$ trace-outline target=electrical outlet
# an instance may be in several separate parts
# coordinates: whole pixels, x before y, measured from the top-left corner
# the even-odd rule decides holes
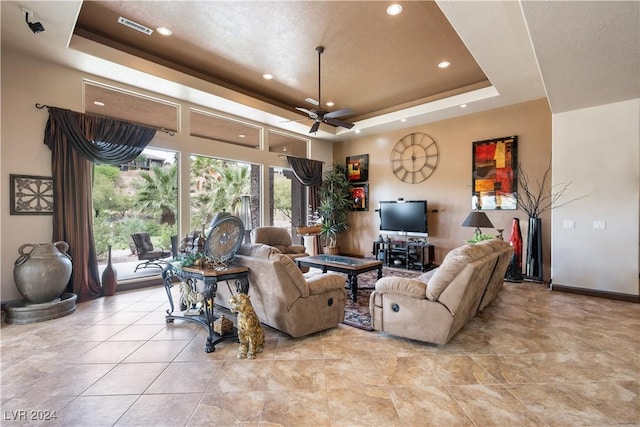
[[[606,228],[606,221],[598,220],[597,221],[593,221],[593,229],[596,230],[605,230]]]
[[[574,229],[575,227],[575,222],[572,220],[564,220],[563,223],[563,229]]]

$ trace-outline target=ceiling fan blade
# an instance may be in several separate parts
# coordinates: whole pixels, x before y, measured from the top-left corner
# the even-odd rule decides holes
[[[318,121],[316,121],[312,126],[309,132],[310,133],[316,133],[320,126],[320,122]]]
[[[301,107],[296,107],[295,106],[296,110],[303,112],[309,116],[310,118],[315,119],[319,116],[318,115],[315,111],[311,110]]]
[[[351,109],[347,108],[343,109],[332,112],[325,114],[324,118],[335,118],[345,116],[353,113]]]
[[[355,126],[354,125],[354,124],[340,120],[332,118],[326,118],[326,115],[324,120],[325,122],[334,126],[338,126],[350,129]]]

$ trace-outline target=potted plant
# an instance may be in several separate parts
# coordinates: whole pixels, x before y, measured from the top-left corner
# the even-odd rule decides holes
[[[336,163],[323,176],[323,181],[319,191],[319,199],[318,214],[321,220],[321,226],[319,235],[325,243],[324,253],[335,254],[339,253],[337,245],[337,238],[339,234],[349,229],[346,217],[352,203],[349,189],[350,185],[347,179],[347,173],[346,166],[342,164]]]

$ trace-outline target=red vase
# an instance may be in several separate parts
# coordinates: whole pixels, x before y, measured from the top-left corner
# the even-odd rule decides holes
[[[522,265],[523,243],[519,220],[518,218],[514,218],[513,221],[511,233],[509,240],[509,244],[513,247],[514,251],[505,278],[506,281],[520,282],[523,280],[522,273]]]
[[[108,261],[106,266],[102,274],[102,292],[104,296],[111,296],[115,294],[117,286],[117,272],[112,264],[111,255],[111,244],[108,247]]]

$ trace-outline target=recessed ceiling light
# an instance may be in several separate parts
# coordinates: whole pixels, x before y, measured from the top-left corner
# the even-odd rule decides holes
[[[357,134],[359,134],[361,132],[360,129],[356,129],[355,132]]]
[[[240,138],[244,138],[247,136],[243,134],[239,134],[238,137]]]
[[[172,35],[172,31],[169,29],[165,27],[158,27],[156,30],[158,33],[164,36],[170,36]]]
[[[333,101],[330,101],[325,104],[329,107],[331,107],[335,105]]]
[[[287,148],[285,145],[282,150],[283,152],[287,152]]]
[[[267,80],[270,80],[274,78],[274,76],[272,74],[266,73],[262,75],[263,78]]]
[[[467,106],[467,104],[462,104],[461,103],[460,108],[466,108]]]
[[[399,3],[395,3],[387,7],[386,11],[388,15],[393,16],[397,15],[401,13],[403,9],[402,5],[398,4]]]
[[[105,106],[105,103],[100,101],[94,101],[93,103],[94,105],[102,107]]]
[[[443,61],[438,64],[439,69],[440,68],[446,68],[450,66],[450,62],[448,61]]]
[[[403,118],[399,121],[403,122],[406,122],[406,118]]]

